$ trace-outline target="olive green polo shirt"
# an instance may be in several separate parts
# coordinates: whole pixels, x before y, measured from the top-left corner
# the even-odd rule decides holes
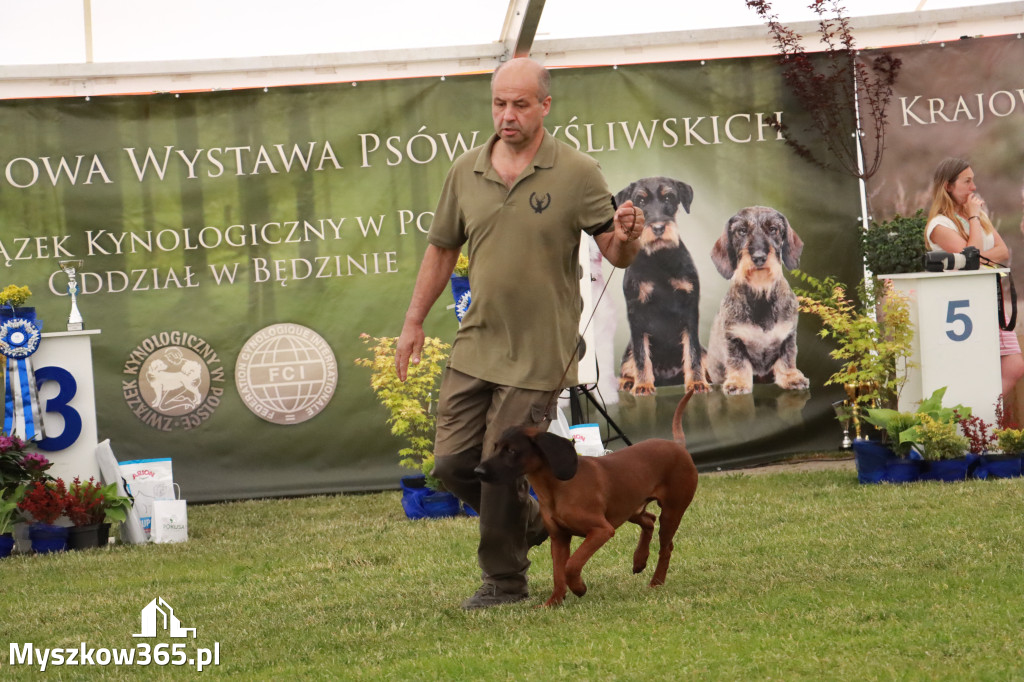
[[[562,385],[576,385],[576,350],[582,301],[580,293],[578,256],[581,233],[598,234],[611,227],[615,206],[597,161],[546,134],[534,159],[509,190],[490,163],[490,151],[498,136],[457,158],[446,179],[428,237],[431,244],[450,250],[468,244],[472,300],[453,345],[448,365],[461,372],[497,384],[537,390],[555,390],[569,363],[573,363]]]

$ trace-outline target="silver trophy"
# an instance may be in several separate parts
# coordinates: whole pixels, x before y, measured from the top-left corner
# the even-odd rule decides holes
[[[854,415],[854,408],[849,405],[847,401],[842,400],[833,403],[833,408],[843,431],[842,449],[846,450],[852,448],[852,442],[849,435],[849,427]]]
[[[69,278],[68,290],[71,300],[71,309],[67,326],[67,331],[79,331],[83,330],[83,319],[77,305],[78,284],[76,279],[77,269],[81,268],[83,264],[83,260],[61,260],[59,265]]]

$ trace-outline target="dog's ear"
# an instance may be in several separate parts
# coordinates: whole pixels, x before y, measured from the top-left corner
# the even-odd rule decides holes
[[[563,481],[569,480],[575,476],[578,465],[578,456],[572,441],[554,434],[543,432],[537,434],[534,438],[535,443],[547,462],[556,478]]]
[[[618,192],[614,198],[616,207],[621,206],[626,200],[630,200],[638,183],[633,181],[632,183]]]
[[[680,199],[680,203],[688,214],[690,212],[690,208],[693,198],[693,191],[691,186],[679,180],[674,180],[675,187]]]
[[[799,265],[803,247],[803,242],[793,229],[788,220],[780,214],[787,229],[787,238],[783,244],[782,260],[785,266],[791,270],[797,268]]]
[[[718,271],[725,279],[730,280],[734,275],[737,263],[736,254],[732,248],[731,243],[728,223],[726,229],[714,244],[711,253],[711,258]]]

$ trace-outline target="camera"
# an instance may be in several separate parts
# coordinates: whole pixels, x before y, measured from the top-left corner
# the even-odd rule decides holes
[[[980,266],[980,252],[978,248],[969,245],[961,253],[957,254],[946,252],[929,252],[924,255],[924,266],[926,271],[935,272],[950,270],[977,270]]]

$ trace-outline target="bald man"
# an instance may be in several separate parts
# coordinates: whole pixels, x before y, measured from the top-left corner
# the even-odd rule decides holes
[[[635,258],[644,224],[643,212],[629,201],[617,207],[596,161],[548,134],[542,124],[552,105],[548,70],[529,58],[505,61],[491,76],[491,102],[495,134],[484,144],[457,157],[444,183],[396,351],[396,370],[404,381],[410,361],[418,364],[424,341],[423,320],[446,287],[463,246],[468,250],[472,300],[455,338],[439,394],[434,473],[448,489],[480,514],[480,540],[477,553],[483,585],[461,605],[465,609],[485,608],[527,600],[528,549],[547,538],[536,501],[529,494],[525,478],[511,484],[481,483],[473,470],[493,453],[495,444],[507,427],[525,425],[547,428],[553,399],[564,387],[575,385],[579,319],[582,306],[578,280],[578,253],[582,233],[592,235],[605,258],[616,267],[627,267]]]

